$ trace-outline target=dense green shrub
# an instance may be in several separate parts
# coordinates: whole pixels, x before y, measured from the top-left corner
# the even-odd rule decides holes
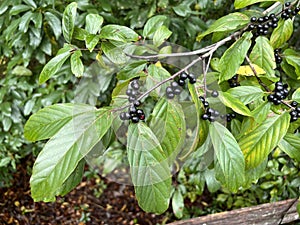
[[[300,142],[298,130],[300,111],[297,107],[299,100],[299,41],[296,35],[299,31],[298,7],[299,1],[288,3],[251,0],[247,1],[236,0],[233,4],[226,1],[203,1],[189,0],[181,1],[155,0],[133,1],[92,1],[37,3],[26,0],[23,5],[13,6],[7,0],[2,4],[0,12],[3,20],[1,29],[3,60],[6,69],[4,82],[9,90],[12,86],[10,81],[15,80],[15,89],[24,91],[23,97],[14,106],[21,112],[22,120],[18,121],[20,133],[24,120],[33,112],[24,129],[26,138],[31,141],[49,140],[37,157],[31,179],[31,193],[35,201],[54,201],[56,196],[66,194],[80,182],[85,162],[100,168],[103,175],[111,176],[119,182],[132,182],[140,205],[145,211],[163,213],[171,203],[176,217],[183,217],[184,197],[193,201],[204,192],[205,185],[212,194],[221,188],[224,194],[219,194],[216,203],[220,207],[233,208],[262,202],[266,199],[274,201],[281,197],[296,197],[299,185],[297,179]],[[15,124],[10,111],[11,103],[18,100],[7,95],[3,113],[3,134],[7,140],[14,133],[8,134]],[[3,150],[3,168],[12,162],[7,156],[23,157],[23,152],[10,154],[10,150]],[[30,147],[19,132],[16,151]],[[249,197],[249,202],[241,200],[240,195]],[[254,192],[262,201],[255,202]],[[262,183],[256,184],[260,177]],[[271,190],[270,196],[265,190]]]

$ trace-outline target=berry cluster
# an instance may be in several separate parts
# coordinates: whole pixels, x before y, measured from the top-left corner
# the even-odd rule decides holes
[[[248,27],[250,31],[255,31],[254,35],[257,36],[262,35],[266,35],[268,34],[270,29],[273,29],[277,27],[278,26],[278,22],[279,20],[274,13],[273,13],[268,16],[258,17],[260,18],[255,17],[251,17],[249,27]]]
[[[127,90],[126,91],[126,95],[128,96],[128,100],[131,104],[132,103],[127,112],[122,112],[120,115],[120,119],[123,120],[130,120],[134,123],[136,123],[140,121],[141,120],[145,120],[145,115],[142,109],[136,108],[138,107],[142,104],[141,103],[137,98],[140,93],[139,92],[140,87],[139,80],[137,79],[133,79],[135,80],[131,81],[129,86]]]
[[[296,15],[300,12],[300,8],[298,7],[293,8],[295,9],[291,9],[291,4],[290,2],[286,2],[285,5],[286,9],[282,11],[281,18],[283,19],[287,19],[291,18]]]
[[[268,101],[272,102],[276,105],[280,105],[282,100],[283,100],[287,97],[289,92],[288,90],[288,86],[289,85],[281,83],[283,82],[279,82],[281,81],[275,83],[275,88],[274,93],[270,94],[267,98],[268,98]]]
[[[295,108],[293,109],[292,109],[290,113],[291,117],[290,121],[293,122],[297,120],[299,117],[300,119],[300,109],[299,105],[297,108],[298,102],[294,101],[291,103],[292,108],[293,107]]]
[[[279,64],[282,62],[282,57],[280,55],[281,49],[278,48],[274,50],[274,55],[276,63]]]
[[[197,83],[196,82],[196,78],[194,74],[181,73],[179,76],[179,79],[176,81],[172,81],[170,87],[169,85],[166,89],[166,96],[168,99],[172,99],[176,96],[174,95],[179,95],[182,91],[182,87],[185,85],[187,78],[191,84]]]
[[[131,122],[136,123],[137,123],[141,120],[145,120],[145,115],[143,110],[138,108],[134,105],[133,105],[129,107],[128,112],[122,112],[120,115],[120,119],[123,120],[131,120]]]
[[[235,75],[230,79],[229,78],[228,82],[231,88],[232,87],[233,88],[239,86],[240,84],[238,82],[238,77],[239,76]]]
[[[204,120],[207,120],[211,122],[213,122],[219,117],[222,119],[226,119],[227,122],[230,122],[234,117],[235,119],[236,115],[235,113],[229,113],[225,115],[221,114],[220,113],[220,112],[210,107],[209,108],[209,104],[202,95],[199,98],[203,104],[205,109],[205,113],[200,117]],[[214,97],[218,97],[219,95],[218,91],[214,90],[211,92],[211,96]]]
[[[135,102],[137,98],[140,93],[139,92],[140,87],[139,80],[137,79],[135,79],[131,81],[129,86],[127,90],[126,89],[126,94],[128,97],[128,101],[131,103]]]

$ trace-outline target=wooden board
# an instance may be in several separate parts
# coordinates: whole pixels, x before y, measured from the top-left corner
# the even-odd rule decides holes
[[[269,203],[256,206],[243,208],[226,212],[219,213],[191,219],[187,220],[177,221],[167,225],[244,225],[272,225],[287,224],[296,221],[300,220],[296,208],[298,201],[297,199],[290,199],[273,203]]]

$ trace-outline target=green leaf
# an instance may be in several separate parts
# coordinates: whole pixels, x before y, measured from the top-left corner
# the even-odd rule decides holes
[[[212,33],[217,32],[228,32],[233,31],[239,29],[243,26],[249,23],[250,18],[246,15],[238,12],[235,12],[222,17],[214,22],[205,32],[199,35],[198,34],[197,41],[199,41],[205,36]]]
[[[12,123],[12,119],[9,117],[5,117],[2,119],[3,131],[7,132],[8,130],[9,132],[10,127],[11,129]]]
[[[59,195],[63,196],[67,194],[77,186],[81,181],[83,176],[85,163],[86,162],[85,159],[81,159],[74,171],[73,171],[64,183],[63,183],[58,192],[59,194]]]
[[[37,8],[37,6],[34,0],[23,0],[23,2],[24,2],[28,5],[29,5],[34,8]]]
[[[9,12],[9,14],[13,16],[16,15],[17,15],[23,12],[30,10],[31,8],[30,6],[22,4],[18,5],[13,6]]]
[[[293,159],[298,160],[296,161],[300,162],[300,150],[299,152],[300,146],[300,137],[293,134],[288,133],[283,137],[285,138],[281,139],[278,145],[280,149],[286,153],[287,155]]]
[[[138,35],[136,32],[129,28],[125,26],[115,25],[107,25],[103,27],[100,33],[100,38],[105,39],[123,42],[126,43],[126,42],[137,41],[138,39]]]
[[[245,32],[242,37],[235,42],[231,47],[227,49],[221,58],[219,64],[220,74],[220,78],[219,82],[221,82],[229,79],[234,76],[243,62],[251,45],[251,41],[252,35],[250,32]]]
[[[21,18],[21,20],[19,26],[19,30],[23,32],[24,33],[26,33],[28,30],[29,24],[33,15],[34,14],[30,11],[26,12]]]
[[[146,79],[146,88],[149,89],[158,83],[170,77],[170,73],[164,68],[161,66],[157,64],[151,64],[148,68],[148,75]],[[166,90],[167,84],[164,84],[151,93],[151,95],[155,95],[158,96]]]
[[[145,68],[147,64],[147,61],[142,60],[140,61],[136,61],[128,64],[118,73],[117,78],[120,80],[128,80],[134,77],[138,74],[142,72]]]
[[[122,64],[126,63],[129,59],[130,58],[126,56],[122,48],[121,47],[117,47],[111,43],[109,42],[102,42],[101,47],[104,53],[107,57],[110,60],[114,63],[118,64]]]
[[[71,50],[73,50],[73,46],[71,45],[66,44],[63,48],[58,51],[57,55],[53,58],[44,66],[42,71],[39,77],[39,82],[40,84],[45,82],[58,72],[66,60],[70,57],[71,53]]]
[[[95,110],[96,109],[92,106],[81,104],[77,104],[67,103],[65,104],[58,104],[49,106],[42,109],[36,113],[32,115],[26,123],[24,129],[24,135],[27,140],[32,141],[44,140],[50,138],[55,135],[58,131],[75,117],[81,114],[87,113]]]
[[[266,75],[262,75],[265,77],[270,78],[276,78],[275,74],[275,70],[276,66],[274,55],[274,51],[268,39],[265,37],[260,36],[256,38],[256,43],[250,55],[250,58],[251,62],[257,65],[261,68],[266,72]]]
[[[289,20],[280,20],[278,23],[278,27],[274,29],[270,38],[270,42],[273,48],[275,49],[280,47],[284,44],[289,40],[293,33],[293,23],[291,19],[287,19]]]
[[[35,106],[36,100],[37,99],[31,99],[27,101],[24,107],[24,108],[23,112],[25,116],[27,116],[31,113],[34,106]]]
[[[151,38],[153,34],[154,34],[157,29],[157,27],[161,27],[165,22],[167,19],[167,17],[162,15],[158,15],[151,18],[147,21],[144,27],[143,34],[144,38]]]
[[[147,212],[154,212],[160,214],[167,210],[169,205],[169,201],[171,196],[171,175],[169,170],[169,166],[167,162],[167,158],[158,140],[149,127],[147,127],[145,123],[129,124],[127,143],[127,150],[132,180],[135,187],[136,197],[141,208]]]
[[[61,24],[61,20],[55,15],[50,12],[45,12],[44,17],[45,15],[45,20],[49,22],[48,23],[52,30],[54,34],[56,39],[59,39],[61,35],[62,31]]]
[[[183,117],[184,113],[181,106],[175,101],[169,101],[164,98],[162,98],[156,105],[153,111],[151,121],[149,126],[154,134],[160,140],[161,146],[170,165],[174,163],[177,156],[183,146],[185,140],[186,132],[186,126],[185,121]]]
[[[239,144],[244,154],[246,163],[246,169],[250,169],[256,167],[263,162],[271,151],[277,146],[280,141],[285,135],[287,131],[289,126],[289,122],[290,118],[289,113],[284,113],[281,115],[276,115],[267,119],[261,124],[253,129],[239,140]]]
[[[258,123],[262,123],[267,117],[270,112],[271,106],[270,102],[264,102],[264,103],[258,106],[256,106],[256,108],[252,111],[252,115],[256,122]]]
[[[238,9],[243,8],[256,3],[263,2],[270,2],[268,1],[274,2],[274,0],[235,0],[234,5],[235,9]],[[284,3],[284,1],[282,0],[278,0],[279,2]]]
[[[64,11],[62,21],[62,27],[63,35],[66,41],[66,42],[71,43],[72,38],[74,30],[76,16],[77,10],[77,3],[75,2],[73,2],[69,4]]]
[[[184,199],[180,190],[176,189],[173,194],[172,201],[172,206],[173,212],[177,219],[178,217],[179,219],[183,217],[184,201]]]
[[[100,32],[102,24],[103,24],[103,17],[97,14],[88,14],[86,17],[86,19],[85,30],[89,32],[91,34],[98,34],[96,33]]]
[[[88,34],[84,37],[86,45],[86,46],[89,50],[91,53],[99,42],[100,38],[100,36],[98,35],[92,34]]]
[[[300,102],[300,88],[297,88],[293,93],[292,98],[294,101]]]
[[[300,54],[297,52],[291,49],[286,49],[283,54],[284,54],[285,58],[285,59],[289,65],[293,66],[295,69],[296,74],[299,79],[300,75]]]
[[[232,88],[227,91],[227,93],[231,95],[233,97],[240,100],[244,105],[246,105],[257,100],[262,98],[263,94],[263,92],[261,89],[261,88],[253,86],[237,86],[239,87]]]
[[[84,67],[82,62],[80,58],[82,55],[81,51],[80,50],[76,50],[76,52],[75,50],[71,56],[70,63],[71,61],[71,70],[73,74],[77,77],[81,77],[82,76],[84,71]]]
[[[32,76],[32,71],[27,68],[23,66],[17,66],[12,70],[12,74],[20,76]]]
[[[263,162],[256,167],[255,168],[251,168],[247,170],[246,169],[246,174],[245,178],[246,181],[244,185],[244,188],[250,188],[253,183],[257,183],[258,179],[261,177],[267,166],[268,159],[266,158]]]
[[[237,142],[229,130],[221,124],[216,122],[210,124],[209,131],[210,136],[215,152],[218,163],[220,168],[219,168],[222,173],[222,176],[219,176],[219,181],[227,187],[231,191],[236,192],[240,186],[242,186],[245,180],[245,163],[243,154]]]
[[[251,112],[250,112],[249,108],[246,107],[239,99],[234,96],[233,96],[229,93],[223,92],[222,94],[220,91],[219,96],[219,98],[222,103],[226,106],[230,108],[234,111],[242,115],[248,116],[252,116]]]
[[[155,32],[153,38],[153,42],[156,47],[158,47],[171,36],[172,32],[165,26],[162,26],[158,28]]]
[[[106,133],[110,127],[113,119],[110,110],[111,109],[103,108],[99,110],[95,109],[75,116],[58,131],[46,144],[38,156],[33,167],[32,174],[30,181],[31,191],[32,198],[36,201],[55,201],[55,196],[58,195],[65,194],[66,187],[65,185],[69,182],[68,180],[77,167],[80,162],[94,147],[102,138]]]

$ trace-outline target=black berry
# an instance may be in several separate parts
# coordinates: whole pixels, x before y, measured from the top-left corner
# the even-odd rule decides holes
[[[131,119],[132,122],[134,123],[138,123],[139,121],[139,117],[135,116],[134,115]]]
[[[218,97],[219,95],[218,91],[214,90],[213,90],[211,94],[212,97]]]

